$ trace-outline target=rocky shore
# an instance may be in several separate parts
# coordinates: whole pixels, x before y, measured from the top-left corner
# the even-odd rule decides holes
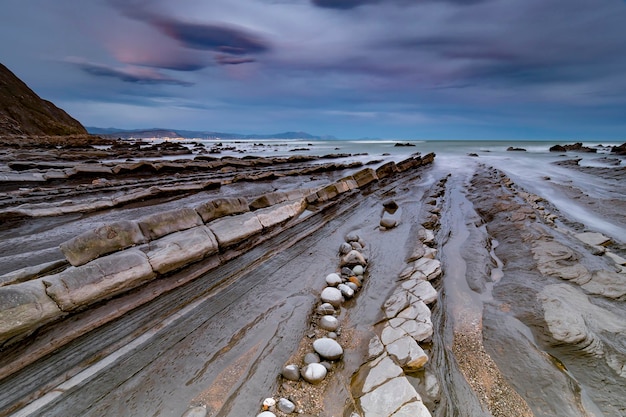
[[[79,147],[52,138],[49,146],[10,143],[0,151],[0,307],[0,416],[112,415],[229,416],[449,416],[622,416],[626,394],[625,353],[621,339],[626,312],[626,256],[624,242],[573,220],[528,183],[490,164],[486,155],[449,160],[428,153],[393,161],[377,155],[355,161],[350,154],[223,157],[193,143],[175,144],[87,142]],[[624,170],[560,164],[541,185],[597,209],[618,228],[623,201],[618,185]],[[602,179],[598,193],[554,179],[563,170]]]

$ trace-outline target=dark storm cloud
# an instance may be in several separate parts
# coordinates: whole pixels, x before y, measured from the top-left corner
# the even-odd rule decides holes
[[[143,2],[132,1],[124,2],[117,0],[109,0],[113,5],[125,15],[133,19],[147,23],[168,37],[175,40],[183,47],[197,50],[208,51],[237,56],[243,56],[261,54],[271,50],[271,44],[260,36],[247,28],[221,23],[199,23],[187,21],[164,15],[147,8]],[[254,62],[253,58],[228,59],[217,57],[217,63],[230,65],[250,62]]]
[[[269,44],[264,41],[259,37],[246,30],[219,24],[202,24],[190,23],[169,19],[160,18],[152,21],[151,23],[165,34],[177,40],[183,45],[190,48],[212,51],[237,55],[258,54],[268,51],[270,48]]]
[[[190,86],[194,84],[185,81],[166,76],[154,70],[137,68],[122,69],[113,67],[70,59],[68,62],[75,65],[86,73],[95,76],[116,78],[124,82],[140,84],[146,84],[151,85],[160,84],[186,86]]]

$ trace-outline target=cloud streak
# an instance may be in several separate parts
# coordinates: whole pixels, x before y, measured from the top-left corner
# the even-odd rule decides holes
[[[193,85],[193,83],[166,76],[157,71],[151,69],[134,67],[121,68],[117,68],[101,64],[92,63],[78,58],[69,58],[65,61],[74,65],[87,74],[98,77],[106,77],[115,78],[124,82],[151,85],[155,85],[159,84],[166,85],[175,85],[188,87]]]

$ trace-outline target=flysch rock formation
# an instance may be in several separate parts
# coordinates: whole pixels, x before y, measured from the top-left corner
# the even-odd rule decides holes
[[[379,179],[369,167],[325,187],[313,191],[307,189],[269,193],[248,201],[239,197],[219,198],[191,207],[149,215],[134,221],[124,220],[102,225],[72,238],[59,245],[67,263],[55,262],[56,269],[50,269],[48,264],[29,267],[0,276],[0,344],[14,343],[49,322],[56,321],[99,302],[129,291],[157,278],[209,257],[219,257],[220,253],[232,247],[246,243],[254,236],[261,235],[299,216],[308,206],[327,202],[339,195],[357,189]],[[428,162],[435,156],[428,156],[423,158],[415,157],[410,165],[416,167]],[[48,272],[64,269],[56,273]]]

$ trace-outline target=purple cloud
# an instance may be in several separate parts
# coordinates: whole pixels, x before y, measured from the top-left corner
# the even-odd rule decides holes
[[[124,82],[153,85],[158,84],[186,86],[191,86],[193,83],[166,76],[154,70],[150,69],[134,67],[122,68],[115,68],[110,66],[88,62],[77,58],[69,58],[66,61],[76,66],[86,73],[95,76],[116,78]]]

